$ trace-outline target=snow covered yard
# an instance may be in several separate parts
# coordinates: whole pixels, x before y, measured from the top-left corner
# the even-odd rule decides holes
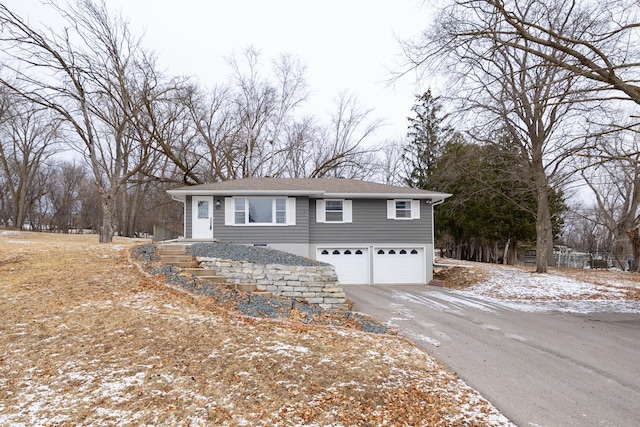
[[[0,231],[0,425],[27,426],[187,425],[192,426],[225,425],[278,426],[360,425],[499,426],[512,425],[488,402],[416,345],[395,336],[369,334],[349,329],[252,319],[224,310],[205,297],[195,297],[166,286],[159,278],[145,276],[131,261],[127,250],[137,242],[118,238],[113,245],[97,244],[97,236],[57,235]]]
[[[615,270],[567,269],[552,269],[546,274],[536,274],[531,267],[517,267],[494,264],[467,262],[449,259],[438,259],[437,263],[450,267],[439,270],[436,274],[443,285],[467,293],[486,298],[523,311],[565,311],[586,313],[603,311],[618,312],[640,312],[640,274]]]

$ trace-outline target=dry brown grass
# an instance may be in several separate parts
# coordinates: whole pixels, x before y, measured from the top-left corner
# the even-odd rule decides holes
[[[618,289],[623,289],[626,293],[626,299],[631,300],[640,300],[640,274],[615,270],[592,270],[566,268],[562,269],[552,269],[552,273],[560,274],[578,280],[593,283],[604,288],[608,288],[614,286]]]
[[[144,275],[130,259],[128,249],[138,241],[116,238],[113,244],[98,244],[96,236],[58,235],[0,231],[0,425],[293,425],[504,425],[508,423],[493,407],[415,345],[397,337],[371,335],[346,329],[288,324],[244,318],[216,307],[205,297],[196,297],[168,288],[160,280]]]
[[[486,279],[488,275],[480,269],[469,266],[450,266],[448,267],[440,267],[434,269],[434,280],[436,284],[448,288],[458,290],[462,290],[472,286]]]

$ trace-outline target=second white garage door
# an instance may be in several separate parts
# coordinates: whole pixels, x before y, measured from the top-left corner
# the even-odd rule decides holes
[[[369,284],[369,249],[364,248],[317,248],[317,260],[329,263],[335,266],[336,273],[341,284]]]
[[[402,247],[394,248],[378,247],[373,249],[373,275],[375,284],[418,284],[425,283],[426,279],[426,273],[425,252],[424,248],[416,247]]]

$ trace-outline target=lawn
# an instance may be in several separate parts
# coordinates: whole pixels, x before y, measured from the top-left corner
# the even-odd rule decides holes
[[[49,426],[86,425],[183,425],[188,426],[223,425],[279,426],[302,425],[483,425],[510,425],[495,408],[425,352],[401,337],[369,334],[351,329],[249,318],[216,306],[209,297],[192,295],[165,285],[161,277],[147,275],[130,256],[130,248],[145,241],[116,238],[113,244],[99,244],[96,235],[67,235],[0,231],[0,425]]]

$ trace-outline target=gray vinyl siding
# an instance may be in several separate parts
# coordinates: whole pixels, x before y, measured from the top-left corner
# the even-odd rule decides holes
[[[184,220],[185,224],[185,239],[192,239],[192,196],[186,196],[185,207],[185,216]]]
[[[296,198],[296,225],[278,226],[225,226],[225,197],[215,197],[215,199],[221,201],[221,206],[214,211],[214,237],[220,241],[230,243],[255,244],[286,243],[309,243],[309,201],[308,197],[300,197]]]
[[[323,243],[339,244],[374,242],[379,243],[414,243],[429,244],[433,243],[431,234],[432,230],[432,206],[427,204],[424,200],[420,200],[420,219],[414,220],[395,220],[387,219],[387,200],[379,199],[352,199],[352,223],[337,224],[331,223],[317,223],[315,200],[311,200],[309,208],[309,237],[312,244]]]
[[[337,244],[342,243],[346,244],[375,242],[379,244],[386,243],[403,243],[432,244],[432,206],[427,204],[422,200],[420,204],[420,220],[387,220],[386,199],[352,199],[352,223],[343,224],[317,223],[315,201],[306,197],[298,197],[296,201],[296,226],[225,226],[225,198],[215,196],[213,201],[220,200],[221,206],[214,209],[214,237],[222,242],[230,242],[252,244],[286,243]],[[185,239],[192,239],[192,196],[187,196],[185,210]]]

